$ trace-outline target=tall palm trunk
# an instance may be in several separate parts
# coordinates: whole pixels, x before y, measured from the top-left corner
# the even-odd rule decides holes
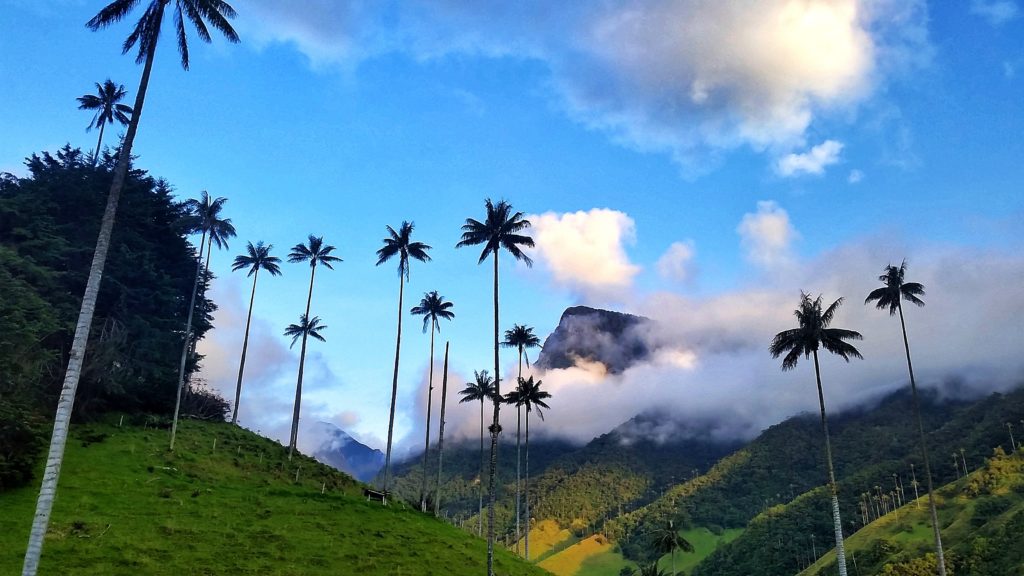
[[[289,451],[289,460],[291,460],[294,452],[297,448],[297,439],[301,405],[301,391],[304,366],[304,358],[307,344],[308,330],[303,332],[302,342],[300,352],[300,362],[297,381],[296,391],[296,395],[293,408],[293,419],[290,432]],[[307,304],[305,312],[305,317],[307,324],[309,321],[309,316],[314,283],[316,266],[315,263],[311,266],[311,277],[307,300]]]
[[[493,251],[494,263],[494,281],[493,285],[494,303],[494,342],[495,394],[493,401],[493,417],[491,431],[491,446],[489,468],[488,523],[487,552],[487,564],[488,576],[494,576],[493,565],[495,530],[495,482],[498,444],[500,399],[501,399],[500,386],[499,333],[499,297],[498,274],[498,249],[496,246]]]
[[[483,537],[483,508],[484,472],[485,468],[484,449],[484,399],[481,397],[480,404],[480,464],[478,498],[479,498],[478,507],[478,518],[479,522],[478,531],[478,537]]]
[[[387,492],[389,483],[393,433],[393,428],[396,403],[400,352],[402,325],[402,311],[404,291],[404,277],[400,274],[400,286],[398,310],[398,324],[396,342],[396,349],[393,376],[393,382],[390,409],[384,480],[383,491]]]
[[[524,474],[524,492],[523,497],[525,508],[525,535],[524,556],[527,561],[530,559],[529,545],[530,527],[530,509],[528,485],[529,475],[529,419],[530,411],[527,409],[525,417],[525,451]]]
[[[521,405],[517,405],[516,453],[516,493],[515,497],[516,523],[515,527],[516,545],[516,553],[519,553],[521,535],[520,528],[520,519],[521,497],[520,487],[521,483],[521,471],[520,466],[521,462],[520,449],[520,431],[522,415],[522,409]],[[519,360],[517,382],[517,386],[521,384],[523,348],[520,344],[519,349]]]
[[[125,138],[122,144],[102,220],[70,352],[68,364],[56,412],[52,436],[23,566],[23,576],[35,576],[57,488],[71,415],[103,273],[120,196],[126,178],[131,157],[131,150],[137,132],[154,60],[156,42],[148,50],[134,109]],[[157,19],[162,18],[162,4]]]
[[[186,322],[185,336],[179,366],[178,384],[175,403],[175,408],[173,416],[171,436],[169,449],[173,451],[176,438],[177,425],[179,417],[181,398],[183,393],[186,364],[192,340],[191,335],[193,316],[203,264],[202,251],[207,231],[204,230],[199,251],[199,256]]]
[[[99,135],[95,153],[94,154],[94,160],[93,165],[95,166],[98,162],[105,126],[105,122],[100,122]]]
[[[244,336],[237,379],[235,399],[231,423],[236,425],[237,421],[244,368],[247,352],[247,347],[249,336],[254,299],[258,278],[259,266],[257,266],[254,275],[246,326]]]
[[[901,303],[897,302],[900,317],[902,333],[904,341],[912,392],[912,402],[919,433],[920,445],[925,468],[930,516],[933,528],[935,543],[938,576],[946,576],[946,571],[941,538],[941,534],[933,492],[933,485],[929,459],[916,388],[916,383],[910,354],[909,345]]]
[[[432,403],[433,377],[434,332],[434,325],[431,323],[430,356],[430,361],[428,383],[428,395],[426,421],[425,441],[425,445],[422,464],[421,508],[421,512],[426,512],[427,504],[427,488],[428,456],[430,432],[430,424]]]
[[[443,448],[445,417],[449,349],[449,342],[446,342],[444,363],[443,367],[442,392],[440,411],[439,430],[439,439],[438,437],[439,448],[437,472],[436,495],[434,501],[434,513],[435,517],[439,516],[440,509],[443,454]]]
[[[839,571],[839,576],[847,576],[847,571],[842,526],[838,501],[838,491],[835,477],[829,433],[824,402],[817,351],[813,353],[822,427],[825,439],[826,456],[830,487],[835,536],[837,559]]]

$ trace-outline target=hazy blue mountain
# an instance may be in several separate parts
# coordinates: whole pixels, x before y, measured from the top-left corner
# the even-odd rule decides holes
[[[572,367],[578,359],[601,362],[610,373],[619,373],[634,364],[647,358],[652,351],[644,337],[644,333],[650,322],[647,318],[623,313],[580,306],[565,309],[556,328],[546,339],[536,364],[541,370],[560,369]]]
[[[380,450],[370,448],[354,439],[343,430],[331,424],[323,422],[318,422],[315,427],[315,434],[323,437],[323,441],[312,455],[317,460],[344,472],[363,482],[369,482],[383,466],[385,457]]]

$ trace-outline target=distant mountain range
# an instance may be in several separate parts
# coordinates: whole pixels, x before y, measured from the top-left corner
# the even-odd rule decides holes
[[[314,432],[326,438],[312,455],[316,460],[349,474],[362,482],[367,482],[371,481],[384,464],[385,456],[380,450],[370,448],[354,439],[343,430],[329,423],[323,422],[317,422]]]

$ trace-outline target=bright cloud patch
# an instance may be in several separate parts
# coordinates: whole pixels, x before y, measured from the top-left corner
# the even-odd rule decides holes
[[[806,130],[817,117],[862,103],[888,75],[920,64],[929,51],[926,28],[927,16],[924,1],[893,2],[885,0],[764,0],[753,5],[743,1],[660,0],[587,3],[534,1],[514,2],[372,3],[313,0],[285,8],[270,0],[253,0],[242,25],[261,41],[293,44],[316,64],[355,64],[382,54],[403,51],[421,59],[442,58],[449,54],[530,59],[544,63],[551,71],[557,96],[568,115],[628,146],[667,153],[692,172],[704,169],[698,161],[719,150],[747,146],[785,151],[804,144]]]
[[[631,286],[634,277],[641,268],[631,263],[623,245],[635,241],[635,222],[625,213],[608,209],[593,209],[589,211],[561,214],[550,212],[537,216],[530,216],[538,260],[550,271],[556,283],[598,300],[619,294]]]
[[[818,175],[823,174],[826,167],[837,163],[843,147],[843,143],[833,140],[828,140],[812,148],[808,152],[800,154],[793,153],[785,156],[779,160],[776,166],[776,170],[780,175],[788,177],[804,174],[813,174]]]
[[[772,269],[792,264],[793,260],[791,245],[799,236],[789,219],[787,212],[772,201],[758,201],[757,212],[745,214],[736,230],[741,238],[741,243],[746,252],[746,257],[755,264],[766,269]]]
[[[669,248],[659,259],[656,264],[656,268],[659,274],[664,278],[678,282],[685,282],[691,278],[691,267],[692,261],[695,255],[695,250],[693,241],[687,241],[685,242],[675,242],[671,244]]]

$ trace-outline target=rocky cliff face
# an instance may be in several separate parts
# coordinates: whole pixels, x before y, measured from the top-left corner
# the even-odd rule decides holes
[[[542,351],[536,363],[539,368],[548,370],[572,367],[580,361],[602,363],[609,373],[619,373],[635,363],[645,360],[652,352],[644,336],[650,327],[650,320],[639,316],[581,306],[567,308],[563,314],[556,329],[545,340]]]
[[[371,481],[377,473],[383,467],[385,456],[380,450],[373,449],[357,441],[341,429],[329,423],[319,422],[316,430],[324,439],[319,447],[312,454],[315,459],[334,468],[349,474],[358,480],[365,482]]]

